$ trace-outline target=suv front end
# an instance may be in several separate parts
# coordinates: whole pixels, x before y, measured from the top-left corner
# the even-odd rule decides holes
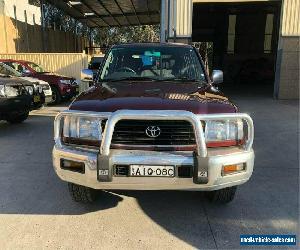
[[[211,191],[239,185],[248,181],[253,171],[254,159],[254,153],[252,148],[253,140],[253,121],[247,114],[236,113],[229,114],[196,115],[190,112],[169,110],[164,111],[134,110],[121,110],[111,113],[99,113],[68,111],[60,113],[55,119],[55,146],[53,152],[53,160],[56,173],[62,180],[94,189],[122,189],[145,190],[188,190]],[[167,151],[128,149],[112,149],[111,147],[114,136],[114,128],[121,120],[169,121],[187,121],[192,125],[195,137],[196,146],[194,151]],[[240,122],[243,126],[242,135],[237,146],[219,147],[208,147],[209,143],[207,139],[208,131],[205,131],[203,124],[211,121],[226,122]],[[63,128],[66,118],[77,123],[68,126],[85,133],[85,129],[98,131],[92,136],[101,141],[98,147],[89,140],[83,137],[77,141],[67,141],[63,139],[66,129]],[[132,175],[130,169],[134,166],[140,166],[149,167],[162,166],[174,168],[174,175],[154,177],[150,175],[141,177]],[[78,117],[84,120],[99,121],[88,128],[78,128]],[[104,128],[101,121],[106,121]],[[242,131],[236,131],[236,135]]]
[[[254,135],[253,121],[248,114],[237,113],[238,108],[214,87],[222,81],[223,75],[220,71],[213,71],[212,83],[209,78],[199,54],[192,46],[180,44],[167,44],[152,43],[148,44],[129,44],[113,46],[107,54],[95,80],[95,85],[81,94],[73,101],[68,110],[61,113],[55,118],[55,145],[53,151],[54,170],[61,179],[68,182],[71,195],[75,201],[93,201],[95,190],[100,189],[113,190],[117,189],[146,190],[186,190],[205,191],[212,200],[226,203],[232,201],[235,195],[236,187],[248,181],[252,174],[254,162],[254,153],[252,147]]]

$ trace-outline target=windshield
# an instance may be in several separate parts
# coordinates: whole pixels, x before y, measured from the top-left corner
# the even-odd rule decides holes
[[[96,70],[98,70],[99,69],[104,58],[105,57],[93,57],[91,60],[89,67],[89,69]]]
[[[46,71],[40,66],[34,63],[30,62],[28,63],[27,63],[29,67],[30,67],[35,71],[38,73],[42,73]]]
[[[6,65],[2,63],[0,63],[0,73],[1,75],[14,76],[20,77],[21,75],[20,73]]]
[[[206,82],[206,78],[197,55],[193,48],[189,47],[171,46],[158,46],[118,47],[120,48],[113,48],[109,53],[101,71],[100,76],[100,81],[115,81],[124,79],[137,80],[149,79],[156,80],[182,80]]]

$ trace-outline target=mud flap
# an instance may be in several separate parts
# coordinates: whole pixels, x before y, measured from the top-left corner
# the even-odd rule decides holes
[[[112,177],[113,167],[111,163],[111,160],[109,156],[105,156],[98,154],[97,174],[97,177],[98,181],[103,182],[110,182],[112,181]]]
[[[208,182],[208,158],[204,158],[199,156],[194,152],[194,169],[193,182],[196,184],[207,184]]]

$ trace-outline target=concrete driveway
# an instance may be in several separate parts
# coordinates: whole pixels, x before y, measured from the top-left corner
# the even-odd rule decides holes
[[[32,249],[55,248],[81,249],[85,248],[108,249],[113,248],[156,249],[160,248],[173,249],[185,248],[218,249],[240,248],[239,241],[240,234],[297,234],[299,207],[298,121],[298,101],[275,101],[270,98],[245,96],[242,98],[233,98],[243,112],[248,112],[254,119],[256,135],[255,140],[256,162],[253,176],[250,181],[239,188],[236,198],[230,205],[219,206],[208,203],[203,194],[198,192],[134,191],[102,192],[99,202],[90,206],[74,203],[69,196],[66,183],[59,180],[52,169],[51,154],[53,143],[53,116],[59,108],[55,107],[36,112],[23,124],[14,126],[0,121],[0,249],[12,249],[21,248]]]

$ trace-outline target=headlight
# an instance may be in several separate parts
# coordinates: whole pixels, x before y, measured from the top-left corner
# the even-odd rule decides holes
[[[217,142],[226,142],[230,141],[235,142],[236,145],[240,140],[242,140],[244,136],[243,129],[243,121],[241,120],[228,120],[226,121],[206,121],[205,126],[205,135],[206,143]]]
[[[59,83],[69,85],[71,84],[71,81],[69,80],[64,79],[59,81],[61,82]]]
[[[17,87],[10,86],[6,86],[4,92],[7,97],[17,97],[19,95],[19,91]]]
[[[85,117],[81,117],[67,116],[64,121],[64,125],[63,134],[65,138],[93,141],[97,142],[101,141],[102,137],[102,129],[101,125],[102,119],[97,118]]]

